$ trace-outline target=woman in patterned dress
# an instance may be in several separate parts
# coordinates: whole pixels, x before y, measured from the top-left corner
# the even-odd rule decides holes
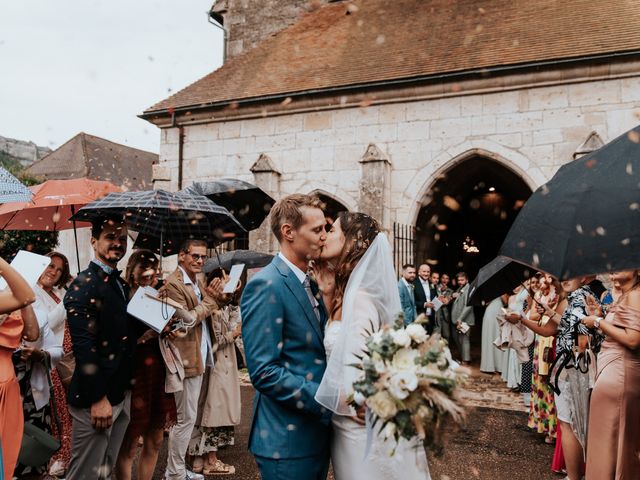
[[[552,360],[543,358],[545,350],[539,346],[547,343],[547,348],[555,349],[553,345],[553,336],[545,336],[536,333],[533,361],[532,392],[529,410],[528,427],[538,432],[545,435],[545,443],[552,443],[556,437],[557,423],[557,418],[553,391],[548,384],[548,364]],[[555,281],[549,276],[545,276],[541,281],[541,287],[535,300],[554,308],[564,296],[560,283]],[[538,321],[540,326],[549,321],[548,317],[544,318],[534,308],[529,318],[534,321]],[[547,339],[551,339],[550,343]]]
[[[215,338],[215,349],[214,367],[206,367],[199,401],[198,416],[188,449],[188,454],[193,457],[192,468],[195,473],[201,472],[206,475],[231,475],[235,473],[235,466],[226,464],[217,457],[218,451],[224,447],[235,445],[234,429],[240,422],[241,407],[240,388],[235,350],[235,341],[241,334],[241,324],[239,306],[229,304],[220,308],[212,317],[212,331]],[[220,270],[214,270],[208,279],[210,282],[214,277],[223,275]],[[236,298],[239,298],[239,291],[236,291]]]
[[[165,393],[165,379],[166,371],[156,332],[149,328],[138,340],[136,348],[134,377],[131,398],[130,422],[119,452],[115,469],[118,480],[132,479],[133,460],[138,446],[139,437],[143,439],[142,450],[138,464],[137,480],[151,480],[162,444],[164,429],[176,422],[176,409],[173,395]],[[131,288],[130,295],[133,296],[139,287],[156,286],[160,263],[154,253],[148,250],[136,250],[128,261],[125,273],[125,279]]]
[[[51,262],[39,279],[34,289],[36,296],[36,301],[33,306],[39,321],[46,323],[54,338],[56,353],[60,347],[63,356],[72,354],[72,346],[66,323],[66,311],[62,302],[66,292],[65,288],[71,279],[69,263],[66,257],[58,252],[52,252],[47,255],[51,258]],[[61,433],[58,429],[56,423],[52,422],[52,434],[61,440],[61,447],[51,460],[49,470],[50,476],[63,476],[69,463],[71,452],[71,418],[68,411],[66,399],[66,392],[57,370],[53,368],[51,374],[56,404],[56,412],[61,424]],[[53,367],[55,367],[60,358],[57,354],[51,358]]]

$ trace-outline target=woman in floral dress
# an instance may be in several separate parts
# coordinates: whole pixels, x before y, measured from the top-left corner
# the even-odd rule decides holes
[[[548,368],[551,358],[543,358],[545,348],[540,348],[541,346],[555,350],[554,342],[549,342],[548,338],[536,333],[533,361],[532,392],[529,410],[528,427],[545,435],[545,443],[552,443],[556,437],[557,425],[557,418],[553,391],[548,384]],[[554,283],[550,276],[546,276],[542,281],[536,300],[554,309],[560,299],[557,292],[562,292],[561,286],[558,282]],[[532,309],[529,319],[537,321],[542,324],[549,320],[540,316],[536,309]]]

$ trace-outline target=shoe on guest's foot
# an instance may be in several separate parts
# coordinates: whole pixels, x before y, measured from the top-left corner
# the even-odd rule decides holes
[[[204,480],[204,475],[197,473],[195,473],[187,469],[186,472],[185,480]]]
[[[231,465],[226,464],[219,459],[212,464],[206,463],[203,472],[204,475],[231,475],[235,474],[235,467]]]
[[[63,477],[65,473],[65,467],[63,462],[59,460],[57,460],[51,464],[48,471],[48,475],[52,477]]]
[[[204,465],[204,458],[201,456],[195,456],[192,461],[191,464],[191,471],[194,473],[198,474],[202,473]]]

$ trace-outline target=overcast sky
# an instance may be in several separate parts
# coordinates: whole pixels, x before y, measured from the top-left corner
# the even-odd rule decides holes
[[[0,136],[33,141],[38,145],[56,148],[81,131],[134,147],[158,152],[160,135],[157,127],[135,116],[145,109],[222,65],[222,32],[207,22],[207,12],[213,0],[7,0],[0,3]]]

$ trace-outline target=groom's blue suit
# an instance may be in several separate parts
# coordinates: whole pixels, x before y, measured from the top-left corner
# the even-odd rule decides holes
[[[326,358],[323,344],[324,328],[328,316],[320,299],[320,321],[316,315],[307,293],[300,280],[284,261],[276,255],[272,262],[249,281],[242,296],[241,305],[243,339],[249,373],[256,392],[248,449],[255,455],[263,480],[325,479],[329,461],[330,413],[315,401],[314,397],[326,367]]]

